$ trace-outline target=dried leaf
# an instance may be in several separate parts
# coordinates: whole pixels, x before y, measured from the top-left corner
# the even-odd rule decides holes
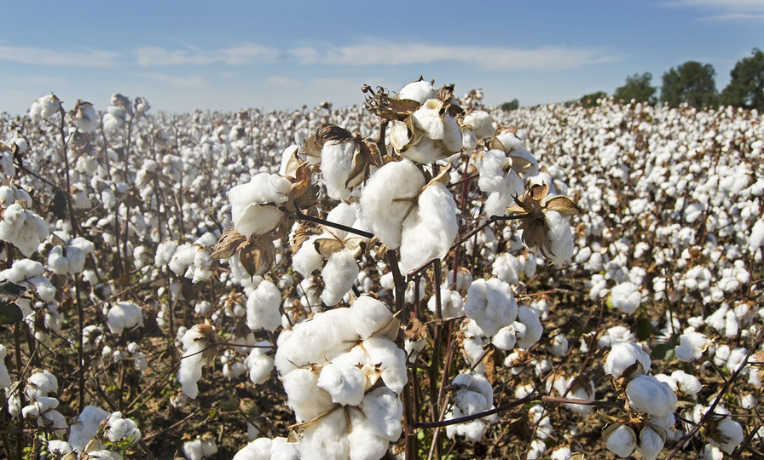
[[[319,238],[314,241],[314,245],[316,252],[320,254],[322,257],[327,258],[333,254],[342,250],[344,246],[343,247],[343,242],[335,238]]]
[[[344,248],[350,251],[353,255],[356,258],[360,257],[366,250],[367,245],[365,239],[361,237],[347,237],[343,242]]]
[[[318,226],[319,225],[308,222],[302,222],[299,227],[296,228],[290,243],[292,254],[296,254],[300,249],[303,243],[308,240],[312,236],[323,233]]]
[[[231,227],[223,233],[213,249],[213,252],[211,256],[214,259],[225,259],[230,257],[234,252],[246,239],[242,234],[238,232],[235,228]]]
[[[417,318],[413,318],[407,325],[404,330],[404,334],[406,338],[412,341],[418,341],[426,339],[428,335],[426,326]]]
[[[571,199],[566,196],[553,196],[545,198],[541,204],[544,211],[550,210],[555,211],[564,216],[571,216],[580,214],[583,211]]]
[[[270,268],[275,257],[275,248],[272,241],[260,238],[253,238],[248,240],[238,246],[237,253],[241,263],[247,273],[251,276],[258,276],[267,272]]]

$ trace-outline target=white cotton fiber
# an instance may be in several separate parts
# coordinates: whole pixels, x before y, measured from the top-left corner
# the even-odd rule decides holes
[[[11,380],[7,368],[5,364],[5,358],[7,354],[7,348],[0,343],[0,389],[10,388],[11,384]]]
[[[232,218],[235,228],[246,237],[263,234],[275,228],[282,216],[282,212],[274,206],[285,202],[291,188],[291,182],[286,178],[273,174],[261,173],[253,176],[249,183],[237,185],[226,193],[232,207]]]
[[[445,257],[458,232],[458,225],[456,219],[456,206],[452,194],[443,184],[438,182],[427,186],[419,197],[417,209],[403,221],[400,254],[401,271],[405,273],[422,265],[432,259]]]
[[[605,360],[604,369],[606,373],[617,379],[621,377],[624,372],[633,365],[638,362],[641,367],[641,373],[649,372],[651,364],[651,360],[648,354],[643,351],[637,344],[627,343],[615,343]]]
[[[673,412],[677,402],[677,397],[671,389],[669,385],[656,379],[655,377],[648,375],[639,375],[629,381],[626,390],[627,399],[631,408],[634,410],[641,411],[659,417],[665,417],[669,412]]]
[[[749,235],[748,240],[749,247],[751,251],[755,251],[763,245],[764,241],[764,219],[759,219],[753,226]]]
[[[517,305],[508,283],[492,277],[488,281],[481,279],[475,280],[470,287],[467,294],[467,299],[464,305],[465,315],[474,320],[487,336],[492,336],[497,333],[500,328],[512,324],[517,316]]]
[[[262,328],[272,332],[276,330],[281,324],[281,314],[279,308],[281,304],[281,294],[277,286],[272,281],[264,280],[257,287],[249,296],[247,300],[247,326],[254,331]]]
[[[616,286],[611,289],[611,302],[613,307],[628,315],[631,315],[635,313],[641,302],[642,296],[638,286],[631,282],[627,281]]]
[[[380,332],[389,325],[393,318],[391,311],[381,302],[369,296],[364,295],[355,300],[351,308],[351,318],[353,325],[361,338],[365,339],[369,338],[372,334]]]
[[[258,438],[248,444],[234,455],[233,460],[271,460],[271,454],[272,440],[268,438]]]
[[[574,247],[573,237],[571,228],[567,218],[555,211],[548,210],[544,214],[546,224],[549,227],[548,236],[552,244],[550,258],[555,265],[560,265],[569,261],[573,255]]]
[[[111,332],[115,334],[121,334],[124,329],[130,329],[143,326],[143,310],[138,306],[131,302],[118,302],[107,312],[107,323]]]
[[[292,267],[305,278],[310,277],[313,272],[322,268],[324,260],[320,253],[317,252],[314,244],[316,240],[323,237],[322,235],[313,235],[303,242],[300,248],[292,257]]]
[[[197,383],[202,374],[202,368],[205,364],[204,357],[204,352],[209,345],[207,338],[198,324],[184,333],[181,340],[183,344],[184,350],[178,374],[178,379],[180,383],[183,394],[194,400],[198,394],[198,388]]]
[[[506,185],[505,173],[504,168],[508,163],[508,159],[506,155],[503,151],[494,149],[486,152],[477,166],[479,174],[478,185],[481,191],[487,193],[498,192],[502,192]]]
[[[703,334],[696,332],[684,332],[679,338],[679,345],[675,347],[674,351],[678,360],[684,362],[691,362],[699,359],[710,344],[709,339]]]
[[[389,249],[397,249],[401,243],[401,233],[403,220],[410,212],[415,210],[417,198],[425,182],[424,177],[415,164],[407,159],[386,164],[370,177],[361,193],[360,206],[360,216],[363,226],[370,229]]]
[[[108,418],[110,414],[106,411],[95,406],[88,405],[82,411],[75,422],[70,427],[70,432],[68,441],[72,448],[78,451],[83,451],[89,442],[96,436],[100,423],[104,420]]]
[[[301,454],[301,458],[315,460],[340,460],[349,458],[349,443],[347,434],[349,430],[347,414],[342,410],[336,410],[329,415],[323,418],[320,423],[311,424],[305,427],[302,434],[302,440],[299,444],[299,449]]]
[[[434,99],[438,97],[437,92],[433,87],[432,82],[421,80],[419,81],[413,82],[406,85],[402,88],[398,94],[398,99],[407,99],[414,100],[423,105],[428,99]]]
[[[273,357],[267,354],[268,348],[262,348],[254,347],[250,352],[244,363],[249,370],[249,377],[253,384],[260,384],[264,383],[269,379],[274,367],[274,361]],[[257,345],[266,345],[270,342],[263,341],[255,344]]]
[[[397,441],[401,434],[402,430],[401,419],[402,421],[403,407],[399,398],[391,389],[384,387],[380,387],[365,395],[360,405],[361,410],[371,422],[374,433],[378,436],[393,442]]]
[[[350,308],[337,308],[317,314],[311,319],[295,325],[290,335],[285,339],[279,341],[278,347],[275,358],[276,368],[282,376],[293,369],[310,364],[325,362],[352,348],[358,336],[353,326]]]
[[[344,200],[349,198],[351,194],[351,190],[346,187],[346,183],[353,169],[353,156],[356,149],[355,141],[353,139],[340,141],[332,140],[326,142],[323,147],[321,153],[321,170],[326,187],[327,193],[332,199],[339,200]]]
[[[321,388],[317,386],[318,380],[318,376],[309,369],[296,369],[281,377],[284,387],[288,397],[288,406],[295,411],[295,415],[298,422],[310,420],[331,409],[334,405],[330,394]]]
[[[397,394],[400,394],[404,387],[408,382],[406,367],[406,359],[405,352],[396,346],[395,343],[384,337],[372,337],[363,341],[363,346],[366,350],[372,363],[379,366],[382,371],[381,375],[382,379],[387,386]]]
[[[353,406],[359,405],[364,397],[364,393],[366,386],[366,377],[359,367],[339,364],[329,363],[322,368],[316,385],[329,393],[334,403]]]
[[[371,425],[371,421],[364,415],[356,411],[350,411],[350,417],[351,427],[348,435],[349,455],[350,460],[378,460],[385,456],[388,448],[388,441],[376,435]]]
[[[332,254],[328,259],[322,271],[322,276],[324,280],[325,286],[321,296],[322,301],[328,306],[333,306],[338,303],[352,286],[359,272],[359,268],[351,251],[346,248]]]

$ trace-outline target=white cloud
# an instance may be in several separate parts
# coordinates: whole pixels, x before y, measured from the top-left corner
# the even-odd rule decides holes
[[[299,62],[304,65],[308,65],[316,63],[320,57],[320,52],[313,48],[305,47],[290,50],[289,53],[298,59]]]
[[[277,49],[253,43],[248,43],[228,48],[213,50],[203,50],[196,48],[181,50],[169,50],[158,47],[143,47],[135,50],[134,55],[139,65],[144,66],[195,65],[207,65],[217,63],[222,63],[230,65],[243,65],[252,63],[273,61],[280,55]]]
[[[175,87],[192,88],[201,88],[205,86],[205,83],[203,78],[199,76],[193,76],[181,77],[160,73],[140,73],[139,76],[151,79],[168,84]]]
[[[4,46],[0,46],[0,61],[8,61],[26,64],[37,65],[79,67],[111,67],[116,66],[119,62],[119,53],[115,52],[95,50],[90,50],[83,52],[61,52],[51,49],[28,47]]]
[[[560,70],[576,68],[606,62],[618,60],[598,49],[582,48],[546,47],[531,49],[524,49],[500,47],[449,46],[380,42],[330,48],[318,62],[333,65],[362,66],[383,65],[405,65],[428,64],[439,62],[457,62],[474,65],[482,69],[491,70]],[[307,55],[307,51],[302,52]]]
[[[679,7],[695,7],[709,12],[711,14],[704,19],[718,21],[758,21],[764,19],[764,0],[675,0],[665,4],[666,6]]]

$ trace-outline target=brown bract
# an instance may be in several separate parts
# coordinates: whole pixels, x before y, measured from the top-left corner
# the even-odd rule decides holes
[[[257,276],[266,273],[270,268],[275,257],[275,248],[271,240],[261,237],[254,236],[248,239],[246,238],[234,228],[230,228],[221,236],[214,248],[212,255],[213,259],[222,259],[230,257],[235,253],[238,257],[243,267],[250,276]]]
[[[316,158],[320,158],[325,144],[330,141],[339,142],[354,142],[355,148],[352,157],[352,169],[345,184],[348,188],[356,186],[369,177],[370,173],[370,167],[373,165],[380,166],[375,155],[377,148],[374,142],[369,141],[358,136],[354,136],[348,131],[336,125],[322,125],[317,131],[306,140],[302,153],[309,157]]]
[[[555,211],[564,216],[579,215],[582,211],[568,196],[548,196],[548,186],[543,183],[529,185],[521,196],[514,198],[515,204],[505,210],[510,214],[523,215],[519,227],[523,231],[522,240],[528,247],[538,249],[544,256],[549,257],[554,255],[551,249],[552,245],[548,235],[549,228],[543,215],[548,211]]]

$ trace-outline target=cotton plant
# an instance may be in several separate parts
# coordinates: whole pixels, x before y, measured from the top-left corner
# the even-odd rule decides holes
[[[312,319],[295,325],[293,329],[281,333],[275,358],[276,367],[288,396],[288,402],[302,428],[299,450],[304,457],[317,458],[381,458],[387,450],[389,442],[396,441],[401,433],[402,404],[399,395],[406,383],[406,355],[386,335],[398,333],[393,315],[383,303],[367,296],[361,296],[348,308],[338,308],[315,314]]]
[[[50,271],[59,275],[75,275],[81,273],[84,269],[86,256],[95,250],[94,244],[90,241],[82,237],[70,238],[66,235],[59,235],[54,232],[51,241],[54,245],[48,254],[47,259],[47,266]]]
[[[22,189],[12,186],[1,186],[0,191],[0,240],[10,243],[17,247],[25,257],[31,256],[37,248],[49,235],[49,228],[44,219],[29,209],[33,204],[29,193]]]
[[[453,389],[453,406],[445,415],[446,420],[467,416],[493,409],[493,388],[485,376],[479,373],[462,373],[455,377],[451,383]],[[497,423],[499,417],[495,414],[488,417],[476,419],[468,422],[446,426],[447,437],[463,436],[472,441],[480,441],[484,434],[487,423]]]
[[[181,340],[184,352],[181,358],[181,364],[178,373],[178,379],[180,383],[183,394],[191,399],[195,399],[198,394],[198,387],[197,383],[201,378],[203,365],[210,364],[215,355],[215,334],[212,326],[205,324],[197,324],[183,333]]]

